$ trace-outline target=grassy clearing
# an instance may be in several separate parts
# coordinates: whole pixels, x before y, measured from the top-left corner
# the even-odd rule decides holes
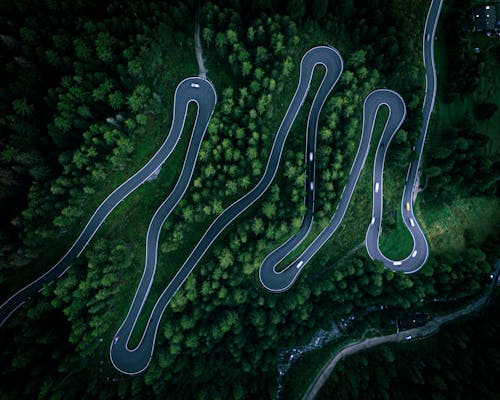
[[[500,211],[498,199],[487,197],[475,197],[471,198],[463,198],[457,199],[450,204],[436,205],[422,205],[417,212],[417,218],[421,223],[429,242],[431,250],[435,254],[459,252],[465,250],[465,245],[464,234],[468,234],[478,244],[482,243],[497,227],[500,217]]]
[[[484,197],[458,198],[450,204],[425,204],[418,200],[415,206],[416,216],[429,241],[431,254],[455,253],[465,250],[464,233],[478,244],[482,243],[497,227],[500,220],[500,211],[498,199]],[[487,62],[477,92],[450,104],[445,104],[442,99],[439,82],[445,82],[448,62],[442,24],[438,26],[438,31],[435,50],[435,56],[438,73],[438,95],[428,135],[429,141],[428,147],[440,141],[442,130],[468,116],[473,120],[472,112],[475,104],[482,101],[500,102],[500,76],[491,60]],[[365,168],[361,176],[349,210],[334,239],[330,240],[321,251],[325,251],[342,253],[358,240],[364,238],[365,226],[360,222],[366,220],[367,216],[363,211],[363,203],[370,210],[371,169]],[[285,398],[299,398],[316,374],[332,353],[342,346],[342,342],[328,344],[322,349],[307,354],[293,366],[287,375],[285,387]],[[391,229],[384,225],[380,246],[382,251],[389,257],[400,258],[407,256],[411,250],[412,242],[411,236],[404,226],[398,211],[397,225]],[[390,168],[384,170],[384,209],[399,208],[404,180],[400,172]],[[497,112],[490,120],[482,122],[473,121],[479,132],[489,135],[490,139],[485,156],[492,157],[500,152],[500,137],[498,129],[500,125],[500,113]],[[488,47],[491,40],[481,35],[477,35],[478,47],[484,49]],[[367,164],[373,161],[373,150],[367,160]]]
[[[384,210],[382,224],[382,233],[380,237],[380,251],[387,257],[394,260],[399,260],[407,257],[411,252],[413,248],[413,238],[404,223],[401,208],[401,199],[405,184],[408,165],[402,165],[386,160],[384,171],[384,196],[383,194]],[[398,150],[391,144],[388,150],[387,158],[390,159],[393,152]]]
[[[195,114],[195,107],[190,105],[185,127],[177,146],[167,162],[162,166],[162,170],[157,179],[152,182],[146,182],[129,196],[115,211],[108,219],[99,233],[104,237],[116,236],[125,241],[130,248],[133,259],[133,268],[130,275],[122,277],[122,285],[127,289],[122,291],[124,295],[119,297],[116,306],[125,317],[132,300],[131,293],[135,293],[137,287],[144,268],[146,235],[149,224],[156,210],[172,190],[179,175],[189,140]],[[165,275],[172,277],[177,269],[177,264],[159,262],[156,275]],[[156,290],[156,282],[165,283],[156,276],[152,288]],[[140,322],[145,318],[141,315]],[[148,302],[147,306],[153,305]]]
[[[412,237],[404,223],[400,215],[397,216],[395,227],[389,228],[384,228],[380,240],[380,249],[384,255],[393,260],[400,260],[406,258],[411,252],[413,248],[413,241]]]
[[[478,132],[489,136],[490,140],[486,148],[485,157],[493,159],[498,157],[500,150],[500,112],[496,112],[491,119],[484,121],[477,121],[473,116],[473,109],[476,104],[486,101],[500,104],[500,77],[498,73],[498,64],[488,51],[496,42],[494,38],[489,38],[479,33],[469,33],[472,43],[472,47],[479,47],[482,52],[486,54],[485,63],[481,70],[478,89],[470,95],[463,96],[450,104],[443,101],[443,83],[448,78],[447,73],[452,66],[452,59],[448,51],[449,45],[447,41],[454,40],[453,35],[448,35],[441,23],[438,28],[435,50],[436,67],[438,76],[438,89],[435,107],[431,121],[431,126],[428,133],[429,146],[441,144],[443,132],[449,127],[458,123],[465,117],[471,121]],[[498,199],[481,197],[455,199],[451,204],[439,204],[429,205],[421,202],[416,209],[418,218],[430,242],[431,252],[438,253],[451,253],[461,251],[465,249],[464,232],[468,231],[473,239],[479,244],[494,230],[499,220]]]

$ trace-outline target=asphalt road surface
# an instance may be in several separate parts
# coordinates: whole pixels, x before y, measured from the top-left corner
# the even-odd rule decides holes
[[[110,354],[113,365],[122,372],[131,375],[140,373],[146,369],[152,356],[156,334],[162,314],[172,298],[188,277],[211,245],[224,230],[231,223],[262,196],[271,184],[278,169],[281,156],[287,136],[303,102],[307,94],[315,65],[323,65],[326,71],[323,80],[318,89],[309,116],[309,125],[313,124],[315,136],[319,111],[340,76],[342,69],[342,60],[336,49],[324,46],[319,46],[307,51],[301,61],[299,84],[276,135],[264,174],[254,188],[241,198],[224,210],[213,222],[196,245],[182,266],[157,301],[150,316],[141,341],[136,348],[130,350],[127,346],[132,330],[137,319],[152,281],[152,274],[145,271],[154,267],[147,264],[144,274],[130,310],[124,322],[116,334],[110,346]],[[313,200],[313,193],[306,196],[310,204]],[[308,141],[309,146],[314,147],[314,142]],[[313,167],[309,173],[315,173]]]
[[[259,271],[260,282],[270,291],[281,292],[290,288],[298,277],[305,266],[335,232],[343,219],[367,156],[374,124],[379,107],[384,104],[389,108],[390,114],[376,150],[373,174],[373,201],[372,218],[368,227],[365,240],[368,253],[372,259],[382,261],[386,267],[396,272],[412,273],[418,271],[426,262],[429,252],[427,240],[413,212],[413,205],[418,187],[418,175],[429,122],[435,99],[437,81],[434,60],[434,37],[443,0],[432,0],[426,20],[423,38],[423,58],[426,71],[426,91],[423,108],[423,125],[414,149],[418,157],[418,161],[412,161],[409,166],[401,203],[401,213],[405,224],[412,236],[414,245],[410,254],[403,260],[392,260],[382,254],[379,247],[379,238],[382,231],[381,227],[383,206],[383,172],[386,153],[392,139],[402,123],[406,115],[405,103],[398,93],[386,89],[376,90],[368,95],[363,105],[363,125],[361,139],[357,154],[349,175],[348,183],[345,187],[335,213],[330,222],[306,249],[289,265],[282,271],[276,271],[277,265],[295,249],[306,237],[312,221],[314,201],[306,197],[307,213],[298,232],[282,245],[269,254],[264,260]],[[306,148],[306,162],[314,164],[315,157],[308,158],[307,154],[312,149]],[[307,136],[316,135],[316,131],[309,131]],[[314,175],[307,173],[308,179],[314,179]],[[316,103],[312,107],[320,108]],[[307,169],[314,171],[314,166]],[[308,129],[312,128],[308,123]]]
[[[65,255],[49,270],[37,279],[14,294],[0,306],[0,326],[8,319],[10,315],[33,295],[65,273],[72,263],[81,253],[104,221],[117,205],[151,176],[165,161],[173,151],[181,135],[189,102],[193,101],[199,104],[197,118],[193,130],[193,138],[202,138],[210,119],[216,103],[216,93],[209,81],[198,78],[187,78],[180,83],[175,92],[175,104],[171,129],[166,139],[159,149],[147,163],[142,168],[110,194],[95,211],[79,236]],[[174,192],[178,193],[180,189],[176,186]],[[199,85],[198,89],[192,85]],[[199,146],[198,141],[194,145]]]
[[[401,213],[405,224],[413,238],[414,246],[409,256],[403,260],[394,261],[389,259],[382,254],[378,245],[381,232],[381,220],[383,204],[382,198],[383,162],[390,139],[384,141],[385,147],[378,146],[377,150],[373,176],[373,185],[374,189],[372,222],[369,227],[366,236],[367,251],[372,259],[383,261],[385,266],[395,271],[401,271],[405,273],[412,273],[418,271],[425,263],[429,254],[428,242],[413,213],[413,205],[418,189],[418,175],[429,122],[434,105],[437,83],[434,59],[434,37],[442,5],[442,0],[432,0],[426,20],[423,37],[423,59],[426,70],[426,92],[423,107],[423,122],[420,134],[416,142],[414,150],[418,156],[418,160],[410,162],[401,203]],[[374,190],[379,182],[379,191]]]
[[[208,80],[197,78],[187,78],[179,84],[175,92],[173,120],[170,132],[162,146],[146,165],[109,195],[95,212],[78,238],[59,262],[42,276],[15,294],[0,306],[0,325],[31,296],[62,275],[79,255],[112,210],[161,166],[174,149],[182,132],[188,105],[191,101],[198,103],[198,112],[183,167],[175,187],[151,220],[146,239],[146,259],[144,272],[128,313],[110,345],[110,357],[115,368],[126,374],[139,374],[147,368],[153,352],[157,329],[165,308],[211,245],[226,227],[262,196],[271,184],[278,169],[285,142],[292,125],[307,95],[315,67],[321,64],[326,71],[312,103],[307,124],[305,157],[306,161],[305,203],[307,210],[298,232],[285,243],[266,257],[259,271],[260,280],[267,289],[277,292],[290,288],[307,263],[333,234],[343,219],[367,156],[375,118],[381,105],[389,106],[390,113],[377,149],[374,170],[374,192],[373,215],[366,237],[367,249],[372,258],[383,261],[386,266],[396,271],[414,272],[425,263],[428,252],[427,242],[413,214],[412,202],[428,123],[434,100],[436,83],[433,58],[433,42],[424,35],[424,61],[427,68],[427,90],[424,105],[424,125],[415,147],[419,160],[410,164],[402,202],[404,220],[414,239],[414,250],[410,256],[398,262],[387,259],[378,249],[382,211],[382,177],[385,154],[392,138],[405,118],[406,112],[403,100],[397,93],[386,89],[377,90],[369,94],[363,105],[363,128],[359,148],[335,214],[329,224],[294,262],[281,272],[276,272],[276,265],[303,241],[309,232],[314,214],[314,194],[316,137],[319,114],[325,101],[342,73],[343,61],[337,50],[326,46],[313,47],[302,57],[298,86],[276,135],[264,174],[254,188],[222,212],[209,227],[177,273],[157,301],[151,314],[139,345],[132,349],[127,348],[130,336],[149,292],[155,273],[159,235],[162,225],[184,194],[190,182],[202,140],[217,100],[215,90]],[[432,1],[425,29],[433,37],[442,1]],[[411,206],[406,209],[407,201]]]
[[[490,289],[488,292],[470,304],[451,313],[433,319],[422,326],[384,336],[374,337],[355,342],[347,345],[338,350],[323,366],[302,396],[302,400],[312,400],[317,396],[323,386],[329,378],[333,370],[340,360],[348,356],[380,345],[385,343],[394,342],[408,343],[417,339],[424,339],[438,332],[442,326],[465,316],[475,313],[479,311],[488,304],[494,293],[500,271],[500,260],[497,260],[492,278]]]
[[[130,336],[149,293],[156,269],[158,244],[161,228],[164,222],[183,196],[190,183],[202,141],[217,99],[215,90],[209,81],[199,78],[189,78],[183,86],[179,85],[174,101],[174,121],[180,111],[184,122],[187,111],[187,106],[190,101],[198,102],[198,114],[180,175],[173,190],[155,213],[148,228],[146,240],[146,257],[144,271],[127,316],[118,330],[110,346],[110,358],[116,369],[127,374],[136,374],[142,372],[147,366],[151,358],[154,346],[158,324],[165,307],[159,308],[157,303],[152,313],[139,345],[133,351],[127,347]],[[166,305],[191,272],[181,268],[165,291],[169,297]],[[172,285],[178,285],[173,292],[169,291]],[[177,125],[181,131],[183,125]],[[193,88],[193,84],[199,86]]]

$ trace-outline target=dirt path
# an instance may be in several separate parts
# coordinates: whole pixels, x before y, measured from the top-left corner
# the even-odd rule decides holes
[[[194,33],[195,49],[196,56],[199,67],[199,77],[205,79],[206,79],[206,75],[207,71],[205,68],[203,60],[202,49],[200,39],[200,20],[199,16],[200,12],[200,0],[196,0],[196,4],[195,5],[196,9],[195,14],[195,29]]]

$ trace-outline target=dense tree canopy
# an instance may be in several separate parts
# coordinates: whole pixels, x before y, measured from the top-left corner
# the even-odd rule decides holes
[[[144,264],[144,236],[152,213],[170,191],[182,162],[188,137],[183,139],[155,182],[145,184],[111,215],[73,267],[60,279],[31,300],[0,331],[5,347],[0,390],[1,398],[71,398],[94,399],[135,398],[273,398],[278,352],[307,340],[319,327],[383,303],[395,314],[424,307],[426,298],[472,296],[482,292],[493,262],[499,256],[497,235],[480,244],[466,236],[467,250],[451,254],[433,254],[419,275],[394,274],[360,252],[344,257],[347,248],[333,247],[318,253],[292,290],[278,295],[264,291],[256,275],[263,257],[297,231],[304,213],[304,137],[308,107],[324,72],[317,66],[309,95],[288,139],[276,179],[261,200],[242,215],[213,246],[171,302],[161,322],[151,365],[143,375],[127,378],[113,369],[108,358],[109,344],[128,309]],[[5,1],[0,8],[2,61],[0,71],[7,79],[0,92],[1,128],[7,133],[0,138],[0,202],[2,209],[0,237],[0,284],[6,296],[59,259],[98,204],[152,155],[166,135],[171,121],[173,91],[180,80],[196,73],[192,32],[193,2],[83,2]],[[249,190],[261,178],[275,134],[295,89],[300,58],[311,45],[330,44],[342,49],[346,70],[324,106],[318,136],[315,232],[325,226],[332,217],[356,153],[361,129],[363,100],[371,90],[385,86],[398,90],[407,101],[409,114],[386,164],[389,169],[408,164],[420,125],[424,83],[421,61],[421,29],[426,10],[419,2],[377,1],[292,1],[262,0],[251,2],[230,0],[203,5],[201,38],[210,78],[217,87],[218,103],[200,150],[191,186],[162,229],[154,287],[130,344],[137,344],[152,305],[206,228],[224,208]],[[430,202],[475,191],[495,195],[493,165],[481,162],[488,139],[466,123],[448,128],[445,145],[433,147],[422,171],[430,183],[424,197]],[[348,231],[338,241],[350,249],[356,246],[357,235]],[[367,211],[370,198],[362,192],[354,208]],[[483,104],[477,115],[487,119],[491,111]],[[186,120],[192,125],[194,105]]]

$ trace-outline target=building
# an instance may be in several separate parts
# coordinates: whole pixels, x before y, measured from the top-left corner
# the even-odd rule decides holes
[[[481,7],[474,10],[472,16],[474,31],[493,31],[497,26],[496,9],[496,5],[486,5]]]

